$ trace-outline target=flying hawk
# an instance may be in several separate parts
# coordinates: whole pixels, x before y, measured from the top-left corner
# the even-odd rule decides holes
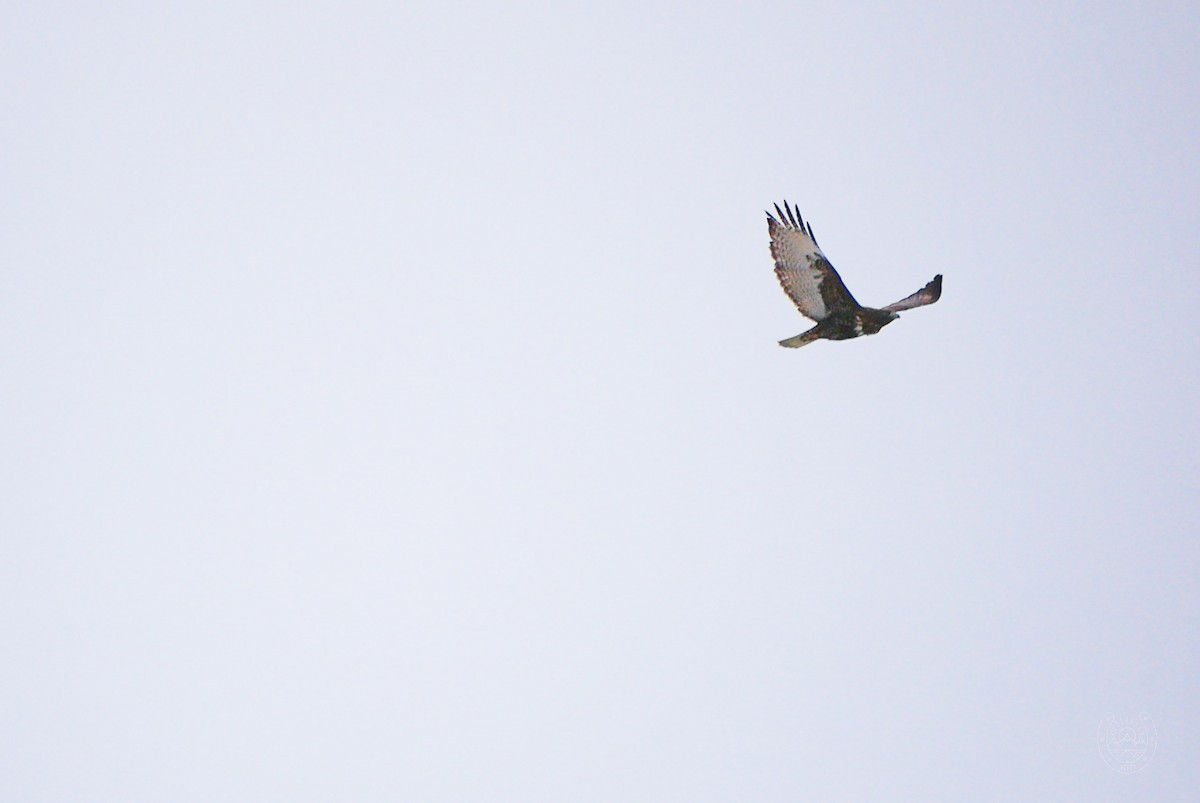
[[[922,289],[903,299],[880,309],[861,306],[851,295],[839,275],[817,245],[810,225],[785,202],[783,211],[775,204],[778,219],[767,211],[768,226],[771,239],[770,250],[775,263],[775,272],[784,290],[803,315],[817,322],[816,326],[799,335],[780,341],[781,346],[797,348],[819,339],[843,340],[876,333],[899,316],[897,312],[935,303],[940,298],[942,287],[942,275],[938,275]]]

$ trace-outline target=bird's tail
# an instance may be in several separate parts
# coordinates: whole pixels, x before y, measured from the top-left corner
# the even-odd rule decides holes
[[[820,339],[820,335],[817,331],[818,327],[814,327],[811,329],[798,335],[779,341],[779,345],[790,348],[798,348]]]

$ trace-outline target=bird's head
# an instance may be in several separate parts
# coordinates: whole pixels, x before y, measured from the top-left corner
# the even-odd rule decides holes
[[[878,329],[881,329],[900,317],[897,313],[880,311],[881,314],[878,315],[875,322]]]

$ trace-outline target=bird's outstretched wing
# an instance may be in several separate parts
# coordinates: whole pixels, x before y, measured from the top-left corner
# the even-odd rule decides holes
[[[775,272],[784,290],[802,314],[815,321],[822,321],[834,310],[858,308],[858,304],[845,286],[839,275],[817,245],[810,226],[785,202],[783,211],[776,203],[775,209],[779,219],[767,212],[771,254],[775,263]]]
[[[924,287],[920,290],[901,300],[882,308],[885,312],[897,312],[935,303],[940,297],[942,290],[942,277],[940,273]]]

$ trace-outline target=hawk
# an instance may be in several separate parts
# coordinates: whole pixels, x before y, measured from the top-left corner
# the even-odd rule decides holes
[[[899,312],[934,303],[941,297],[942,275],[938,275],[920,290],[901,300],[879,309],[861,306],[851,295],[839,275],[817,245],[810,225],[785,201],[783,211],[775,204],[778,219],[767,211],[771,253],[775,263],[775,272],[785,292],[803,315],[817,322],[816,326],[796,336],[780,341],[781,346],[798,348],[820,339],[843,340],[876,333],[897,318]]]

